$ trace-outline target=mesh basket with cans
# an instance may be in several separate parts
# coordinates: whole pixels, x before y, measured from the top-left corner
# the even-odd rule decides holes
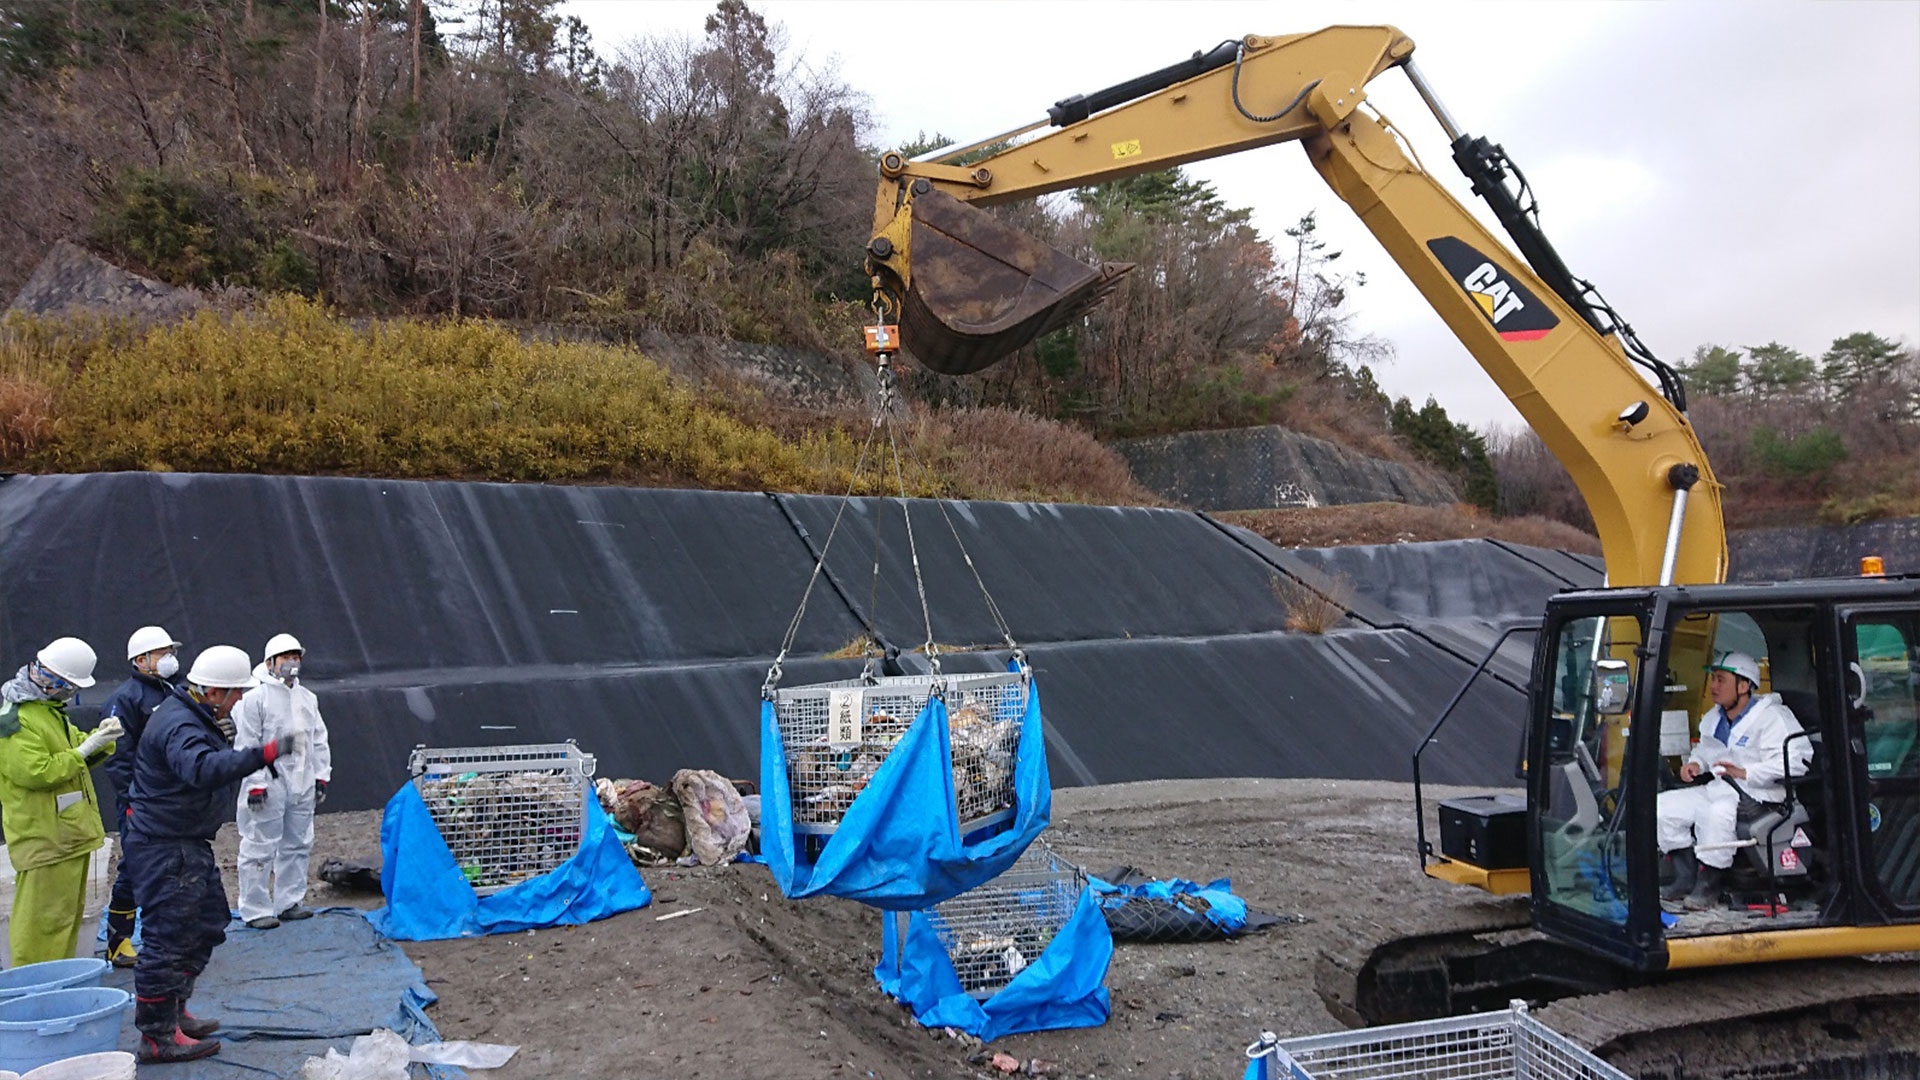
[[[927,919],[948,956],[963,990],[979,1001],[993,995],[1039,957],[1071,918],[1088,881],[1081,869],[1059,858],[1043,841],[1035,841],[1007,871],[985,884],[918,914],[894,913],[896,938],[905,942],[909,917]]]
[[[1249,1070],[1247,1075],[1262,1080],[1632,1080],[1626,1075],[1531,1016],[1524,1001],[1514,1001],[1508,1011],[1423,1021],[1283,1040],[1268,1034],[1246,1051],[1265,1071]]]
[[[413,783],[460,870],[476,893],[486,895],[549,872],[578,852],[586,830],[596,760],[571,742],[556,744],[440,749],[417,746],[408,759]]]
[[[927,703],[937,682],[943,684],[948,717],[957,818],[963,836],[1011,819],[1014,811],[1014,768],[1029,691],[1028,675],[1008,672],[925,676],[889,676],[774,690],[773,699],[790,783],[792,830],[798,835],[831,836],[852,804]]]

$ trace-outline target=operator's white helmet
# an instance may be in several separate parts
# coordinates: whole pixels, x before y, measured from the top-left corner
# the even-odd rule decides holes
[[[1757,690],[1760,684],[1760,676],[1758,664],[1752,656],[1743,652],[1732,651],[1724,653],[1714,662],[1708,666],[1708,671],[1726,671],[1746,680]]]
[[[160,626],[144,626],[134,632],[129,639],[127,657],[129,661],[154,650],[179,647],[182,643],[175,640]]]
[[[228,645],[213,645],[202,651],[196,658],[188,674],[187,680],[190,684],[203,688],[252,688],[258,684],[252,673],[252,663],[243,649]]]
[[[36,660],[46,670],[77,687],[84,688],[93,686],[95,682],[92,674],[97,662],[96,652],[85,642],[75,637],[62,637],[51,642],[37,653]]]
[[[270,638],[266,644],[263,654],[263,660],[270,660],[274,657],[289,652],[296,652],[303,653],[304,649],[299,640],[289,633],[279,633]]]

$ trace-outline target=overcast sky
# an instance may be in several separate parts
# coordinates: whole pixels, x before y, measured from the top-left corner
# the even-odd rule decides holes
[[[1920,343],[1920,2],[1418,2],[1347,3],[1208,0],[762,0],[751,5],[786,30],[792,58],[838,76],[871,99],[876,141],[896,146],[923,131],[972,140],[1039,118],[1053,101],[1113,84],[1236,36],[1295,33],[1339,23],[1393,23],[1416,41],[1416,60],[1461,127],[1502,144],[1534,184],[1546,230],[1574,272],[1594,282],[1662,359],[1682,361],[1702,342],[1744,347],[1777,340],[1817,356],[1834,337],[1861,329]],[[1457,420],[1517,427],[1520,418],[1345,205],[1327,189],[1296,146],[1282,145],[1188,166],[1190,174],[1212,181],[1230,205],[1253,207],[1255,223],[1270,237],[1313,210],[1324,234],[1369,281],[1354,301],[1360,327],[1392,344],[1396,357],[1378,372],[1390,394],[1437,398]],[[637,35],[700,34],[710,0],[574,0],[567,10],[584,18],[604,52]],[[1459,200],[1481,210],[1447,155],[1445,137],[1400,73],[1388,72],[1368,92]],[[866,236],[848,237],[849,259],[857,258]]]

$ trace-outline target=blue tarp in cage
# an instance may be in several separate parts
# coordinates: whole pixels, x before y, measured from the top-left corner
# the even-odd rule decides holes
[[[1052,802],[1038,692],[1027,678],[1023,710],[1017,716],[1018,738],[1012,766],[1013,806],[1008,820],[963,836],[957,808],[950,701],[929,695],[909,726],[851,800],[830,834],[812,836],[796,822],[788,756],[775,701],[763,701],[761,750],[762,854],[784,896],[795,899],[824,894],[846,898],[891,911],[918,911],[984,884],[1007,870],[1048,824]],[[1018,663],[1008,670],[1025,675]]]
[[[1070,917],[1036,960],[1021,967],[1005,984],[981,1000],[966,991],[937,926],[938,914],[923,911],[883,918],[882,959],[873,971],[883,990],[910,1008],[917,1022],[929,1028],[953,1027],[987,1041],[1016,1033],[1103,1025],[1110,1015],[1110,994],[1103,984],[1113,952],[1112,940],[1091,889],[1081,891]],[[904,936],[896,929],[903,921],[907,927]]]
[[[647,905],[652,898],[596,799],[587,799],[587,827],[578,851],[551,871],[485,896],[478,895],[457,863],[414,784],[406,782],[387,803],[381,826],[382,886],[388,905],[367,914],[368,922],[395,940],[430,940],[498,934],[558,925],[582,924]]]

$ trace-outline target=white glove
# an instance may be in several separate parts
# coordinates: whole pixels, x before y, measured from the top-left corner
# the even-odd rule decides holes
[[[125,733],[117,716],[107,716],[98,725],[82,742],[78,748],[80,755],[84,758],[91,757],[108,743],[113,742]]]

